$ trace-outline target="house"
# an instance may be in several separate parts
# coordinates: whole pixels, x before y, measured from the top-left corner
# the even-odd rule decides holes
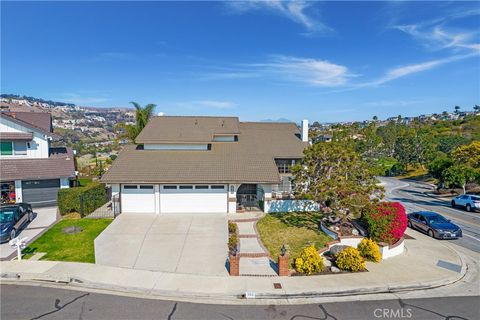
[[[50,143],[56,136],[53,132],[51,115],[47,112],[21,112],[1,111],[0,116],[0,141],[1,145],[0,166],[0,174],[1,196],[2,203],[25,202],[29,203],[34,207],[55,205],[59,188],[68,188],[70,184],[70,179],[75,177],[74,157],[71,149],[63,147],[53,148]]]
[[[302,131],[293,123],[242,122],[236,117],[158,116],[151,119],[136,140],[137,145],[129,145],[120,153],[110,169],[103,176],[101,181],[112,186],[112,196],[119,197],[121,212],[164,213],[234,213],[238,210],[247,210],[261,207],[268,212],[276,199],[291,196],[291,166],[302,158],[304,148],[308,146],[308,121],[302,121]]]
[[[331,142],[333,138],[333,135],[329,134],[320,134],[313,138],[312,141],[313,143],[326,142]]]

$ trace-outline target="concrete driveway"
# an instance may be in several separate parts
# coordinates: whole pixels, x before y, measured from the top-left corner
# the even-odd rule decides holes
[[[95,256],[97,264],[120,267],[158,271],[194,274],[224,276],[228,275],[225,264],[227,257],[227,241],[228,235],[226,214],[124,214],[115,219],[95,240]]]
[[[17,232],[17,236],[22,238],[27,237],[29,238],[27,242],[28,243],[32,242],[35,239],[43,232],[49,228],[58,220],[57,211],[57,207],[33,208],[34,218],[31,223],[25,225],[23,229]],[[0,245],[0,260],[8,260],[13,258],[16,254],[16,250],[14,249],[7,242]]]

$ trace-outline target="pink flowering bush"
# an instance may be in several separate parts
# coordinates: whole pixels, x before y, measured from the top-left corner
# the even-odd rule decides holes
[[[392,244],[399,240],[404,234],[408,223],[406,212],[404,207],[398,202],[380,202],[372,207],[364,216],[364,218],[368,226],[369,236],[372,239],[378,242],[384,242],[390,244]]]

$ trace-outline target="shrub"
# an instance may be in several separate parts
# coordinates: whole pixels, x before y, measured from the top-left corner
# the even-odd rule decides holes
[[[349,247],[342,251],[337,255],[335,260],[336,264],[340,269],[348,271],[360,271],[365,269],[365,261],[358,250],[352,247]]]
[[[322,271],[324,267],[323,259],[316,250],[315,246],[311,245],[311,246],[304,248],[301,253],[300,256],[295,259],[295,269],[299,272],[304,274],[309,275],[313,273]]]
[[[364,216],[364,220],[368,226],[369,236],[372,239],[378,242],[385,242],[389,244],[392,244],[399,240],[403,235],[407,227],[408,220],[406,214],[405,209],[399,202],[380,202],[371,208]]]
[[[91,183],[84,187],[68,188],[60,189],[58,193],[58,205],[61,216],[73,212],[78,212],[83,216],[92,212],[107,202],[105,187],[102,183]]]
[[[238,237],[236,233],[234,233],[230,235],[228,241],[228,245],[229,251],[231,251],[238,246]]]
[[[378,262],[381,260],[381,256],[379,248],[376,242],[375,241],[370,239],[364,238],[360,243],[357,248],[361,256],[367,260],[371,261]]]
[[[228,231],[230,234],[233,233],[237,233],[237,224],[232,222],[228,222]]]

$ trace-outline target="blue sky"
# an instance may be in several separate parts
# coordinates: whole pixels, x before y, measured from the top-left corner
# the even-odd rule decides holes
[[[91,106],[128,106],[129,101],[158,104],[157,111],[170,115],[238,115],[243,120],[254,120],[286,118],[296,121],[305,118],[322,122],[371,119],[375,115],[381,118],[401,114],[406,116],[451,110],[456,104],[467,110],[480,103],[480,2],[284,2],[73,2],[2,2],[1,7],[1,92],[21,94]]]

